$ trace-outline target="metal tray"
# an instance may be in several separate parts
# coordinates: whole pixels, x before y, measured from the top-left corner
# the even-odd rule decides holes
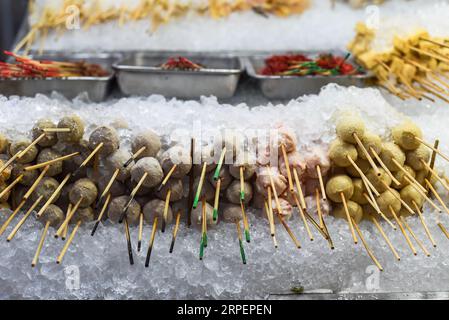
[[[256,56],[248,57],[242,59],[244,65],[249,76],[257,80],[262,93],[267,97],[273,99],[293,99],[306,94],[318,94],[322,87],[330,83],[335,83],[342,86],[352,86],[363,87],[366,85],[366,81],[372,77],[370,73],[365,73],[358,75],[346,76],[342,75],[334,76],[315,76],[311,75],[307,76],[270,76],[262,75],[257,72],[265,66],[265,59],[271,55],[260,55]],[[303,54],[309,57],[317,56],[321,52],[294,52],[294,54]],[[345,52],[331,52],[343,56]],[[347,60],[355,65],[357,65],[352,59]]]
[[[135,53],[125,58],[112,66],[116,71],[118,83],[121,90],[125,95],[140,95],[159,94],[169,97],[175,97],[189,99],[193,99],[198,98],[202,95],[213,95],[219,98],[229,98],[233,96],[237,87],[238,81],[243,70],[242,65],[239,58],[227,56],[208,56],[179,53]],[[157,66],[162,64],[171,56],[183,56],[207,67],[207,68],[197,71],[164,70]]]
[[[53,52],[43,55],[30,55],[33,59],[42,60],[69,61],[77,61],[84,60],[88,62],[98,64],[111,73],[107,76],[103,77],[76,77],[54,78],[33,79],[21,78],[11,78],[13,79],[0,78],[0,94],[7,96],[17,95],[20,96],[34,96],[38,94],[50,95],[53,91],[57,91],[69,99],[72,99],[81,93],[86,92],[91,100],[95,102],[99,102],[105,100],[109,93],[114,79],[114,71],[111,65],[120,59],[122,55],[100,54],[88,54],[78,53],[70,54]]]

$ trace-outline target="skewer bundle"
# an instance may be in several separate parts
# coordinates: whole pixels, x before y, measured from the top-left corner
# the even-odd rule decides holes
[[[379,85],[385,88],[395,95],[402,99],[413,98],[433,101],[437,98],[449,103],[449,84],[448,80],[449,64],[449,39],[433,37],[424,29],[406,37],[394,36],[392,48],[381,51],[374,50],[373,46],[376,36],[375,32],[362,23],[358,23],[356,27],[357,34],[348,47],[362,66],[373,72]]]

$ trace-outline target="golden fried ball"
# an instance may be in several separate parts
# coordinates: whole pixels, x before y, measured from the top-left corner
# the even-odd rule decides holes
[[[75,115],[71,115],[73,116],[68,116],[61,119],[58,124],[58,128],[69,128],[71,132],[57,132],[57,136],[60,141],[70,143],[79,142],[82,138],[84,134],[85,129],[83,120],[79,117]]]
[[[31,140],[27,139],[22,139],[12,143],[10,146],[10,150],[9,151],[11,156],[13,156],[17,153],[22,151],[28,147],[32,142]],[[34,145],[19,159],[17,157],[16,161],[19,163],[29,163],[33,161],[37,156],[38,152],[38,148]]]
[[[383,143],[382,150],[380,157],[382,161],[391,172],[394,172],[400,170],[397,166],[393,161],[393,159],[397,161],[399,165],[403,166],[406,158],[404,153],[398,145],[394,143],[390,142]]]
[[[380,196],[376,199],[378,204],[379,208],[384,215],[390,218],[394,217],[393,216],[390,210],[390,205],[397,214],[400,211],[401,207],[401,203],[399,199],[397,198],[400,198],[400,195],[396,190],[392,189],[384,192],[380,194]]]
[[[371,167],[369,161],[359,158],[355,161],[355,163],[361,171],[365,174],[368,172]],[[351,165],[345,168],[345,169],[348,175],[352,176],[350,177],[355,177],[359,178],[360,176],[359,172],[358,172],[354,166]]]
[[[419,147],[406,153],[406,162],[404,162],[416,171],[422,170],[426,168],[424,164],[420,161],[422,160],[426,163],[429,161],[431,154],[428,148],[421,144]]]
[[[352,181],[350,177],[346,175],[337,175],[331,178],[330,178],[326,185],[326,193],[329,198],[333,201],[338,203],[342,202],[341,193],[344,195],[346,200],[350,199],[354,192],[354,187]]]
[[[373,208],[371,204],[366,204],[362,206],[363,214],[363,219],[370,220],[370,216],[372,216],[377,217],[378,215],[377,210]]]
[[[341,167],[347,167],[351,165],[351,163],[348,159],[348,157],[355,161],[356,161],[358,156],[357,151],[354,145],[345,142],[339,139],[335,139],[331,144],[329,148],[329,157],[334,164]]]
[[[363,211],[361,206],[357,203],[353,201],[347,201],[347,205],[349,214],[354,220],[357,224],[358,223],[362,220],[363,215]],[[347,217],[344,205],[339,203],[334,206],[332,213],[334,217],[347,220]]]
[[[360,118],[353,116],[343,116],[337,121],[336,130],[338,137],[343,141],[348,143],[355,144],[356,142],[354,135],[357,135],[359,139],[363,139],[365,132],[365,126],[363,122]]]
[[[406,150],[413,150],[419,147],[420,143],[415,137],[422,138],[422,132],[420,128],[415,124],[410,121],[406,121],[392,129],[392,135],[394,142],[402,148]]]
[[[365,133],[365,136],[361,139],[363,145],[370,155],[373,157],[373,155],[371,151],[371,147],[377,154],[380,154],[382,150],[382,141],[379,135],[374,134],[370,133]],[[358,144],[357,146],[356,146],[359,158],[366,160],[367,158],[365,154]]]
[[[55,145],[58,141],[57,134],[54,132],[50,132],[46,133],[45,132],[44,129],[49,129],[56,128],[56,124],[55,124],[49,119],[41,119],[36,122],[32,130],[33,141],[34,140],[36,139],[40,136],[45,133],[45,137],[41,139],[38,143],[39,146],[44,147],[50,147]]]
[[[350,200],[351,200],[361,205],[367,204],[368,202],[364,195],[364,193],[367,193],[367,191],[364,184],[362,180],[362,179],[352,179],[354,190],[353,194]]]
[[[403,188],[411,183],[409,183],[409,178],[406,179],[407,175],[401,170],[400,171],[394,172],[393,175],[395,178],[400,184],[401,185],[397,185],[397,184],[393,182],[392,184],[394,188],[399,189]],[[414,178],[416,177],[416,173],[415,172],[412,168],[407,165],[402,166],[407,173]]]
[[[415,209],[415,207],[413,203],[413,201],[417,204],[419,208],[421,208],[424,202],[424,197],[417,190],[418,187],[410,185],[404,187],[400,192],[401,199],[408,205],[413,209]]]
[[[379,168],[380,176],[378,176],[374,170],[375,169],[371,169],[367,172],[366,176],[367,178],[378,192],[383,192],[388,189],[384,184],[384,183],[388,186],[390,186],[392,182],[391,178],[383,168]]]

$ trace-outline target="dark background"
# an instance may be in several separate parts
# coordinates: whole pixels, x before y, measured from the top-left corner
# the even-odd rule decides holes
[[[9,50],[13,44],[16,36],[16,34],[24,17],[28,1],[26,0],[0,0],[0,51]],[[4,60],[4,56],[0,54],[0,60]]]

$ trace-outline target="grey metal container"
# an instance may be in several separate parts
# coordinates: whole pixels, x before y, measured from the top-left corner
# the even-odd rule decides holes
[[[159,94],[169,97],[175,97],[189,99],[193,99],[198,98],[202,95],[213,95],[219,98],[231,98],[234,94],[241,74],[243,70],[242,65],[239,58],[226,56],[209,56],[175,53],[135,53],[125,58],[121,61],[113,65],[116,72],[118,84],[122,92],[126,95],[142,95]],[[206,67],[198,71],[170,70],[165,70],[159,67],[162,64],[170,57],[175,57],[181,55]]]
[[[105,100],[109,93],[114,79],[114,72],[112,68],[112,64],[119,60],[121,56],[116,54],[86,54],[78,53],[74,54],[54,53],[50,53],[41,56],[35,55],[31,55],[32,59],[43,60],[66,61],[84,61],[101,65],[105,69],[111,73],[107,76],[103,77],[76,77],[54,78],[35,79],[19,78],[0,78],[0,94],[7,96],[11,96],[15,95],[22,96],[34,96],[38,94],[50,95],[54,91],[59,92],[67,98],[72,99],[81,93],[86,92],[91,100],[95,102],[99,102]]]
[[[310,75],[306,76],[270,76],[258,74],[265,65],[265,60],[270,55],[262,55],[258,56],[247,57],[242,59],[249,77],[256,79],[262,92],[266,97],[274,99],[293,99],[306,94],[318,94],[322,87],[330,83],[335,83],[342,86],[351,86],[364,87],[366,82],[372,76],[367,73],[357,75],[319,76]],[[309,57],[317,56],[320,52],[299,52],[299,54],[303,54]],[[343,52],[340,53],[332,52],[344,56]],[[355,64],[353,61],[349,60],[351,63]]]

